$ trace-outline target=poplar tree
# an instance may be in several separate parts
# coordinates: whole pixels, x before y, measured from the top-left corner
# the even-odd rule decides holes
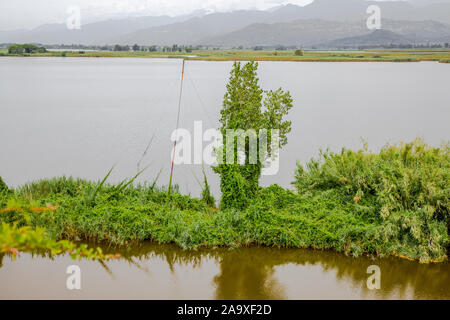
[[[279,130],[279,148],[287,144],[287,135],[291,130],[291,122],[283,119],[292,107],[293,101],[289,92],[281,89],[265,91],[260,87],[257,75],[258,63],[253,61],[243,65],[239,62],[234,63],[226,89],[221,111],[220,130],[223,137],[223,146],[218,155],[223,158],[213,170],[220,175],[220,185],[222,194],[221,203],[221,208],[231,208],[242,209],[248,206],[249,202],[254,198],[259,189],[259,181],[263,166],[261,159],[268,159],[273,155],[270,146],[272,142],[271,131],[275,129]],[[256,163],[249,163],[249,138],[244,144],[245,164],[238,164],[238,154],[239,148],[236,140],[226,142],[226,135],[228,129],[235,130],[254,130],[258,134],[260,130],[267,130],[267,150],[258,150]],[[232,151],[236,160],[231,164],[226,162],[226,153]],[[259,145],[259,137],[257,137]]]

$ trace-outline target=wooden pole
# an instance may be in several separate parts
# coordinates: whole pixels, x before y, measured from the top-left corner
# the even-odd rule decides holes
[[[182,70],[181,81],[179,99],[178,106],[178,110],[176,126],[176,130],[180,129],[179,128],[179,123],[181,107],[181,103],[183,88],[184,71],[185,67],[185,59],[183,59],[182,66]],[[172,160],[170,176],[168,191],[169,196],[171,194],[172,184],[173,173],[174,165],[174,161],[176,149],[177,141],[177,136],[176,134],[175,138],[173,150]]]

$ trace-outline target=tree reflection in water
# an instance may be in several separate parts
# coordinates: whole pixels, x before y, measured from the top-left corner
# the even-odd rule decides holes
[[[126,249],[118,249],[125,260],[132,261],[146,261],[154,255],[164,259],[172,270],[176,264],[190,265],[196,268],[201,268],[203,260],[212,258],[219,264],[220,272],[214,277],[213,282],[216,287],[215,298],[220,299],[296,299],[287,295],[286,289],[276,276],[276,267],[290,265],[309,267],[318,267],[322,270],[321,274],[334,272],[338,282],[348,282],[356,288],[362,289],[362,298],[375,297],[379,299],[405,298],[428,299],[450,299],[450,266],[449,262],[437,264],[422,264],[397,258],[390,258],[374,259],[367,257],[352,258],[333,251],[322,251],[303,249],[287,249],[256,247],[233,249],[220,248],[216,249],[183,250],[175,246],[147,243],[136,246],[130,246]],[[382,289],[371,291],[366,288],[366,281],[369,275],[365,272],[370,265],[378,265],[382,273]],[[298,272],[308,272],[308,268],[298,269]]]
[[[104,253],[121,253],[121,260],[112,262],[105,261],[99,262],[113,281],[116,277],[110,263],[129,263],[143,272],[126,273],[126,277],[142,277],[149,273],[148,265],[157,258],[164,261],[174,275],[176,266],[183,265],[202,270],[205,261],[215,261],[218,267],[218,273],[211,279],[211,286],[215,290],[214,297],[218,299],[279,299],[320,298],[322,294],[342,299],[352,298],[344,288],[350,287],[361,292],[355,298],[400,299],[408,298],[423,299],[450,299],[450,263],[422,265],[417,262],[394,258],[374,259],[366,257],[354,258],[330,251],[320,251],[301,249],[285,249],[256,247],[233,249],[214,249],[184,250],[172,245],[161,245],[148,242],[122,247],[103,247]],[[369,275],[365,272],[370,265],[378,265],[381,270],[381,290],[371,291],[366,288],[366,281]],[[4,255],[0,255],[0,269],[4,262]],[[293,286],[298,292],[292,293]],[[47,260],[54,258],[46,256]],[[312,289],[315,295],[310,294]]]

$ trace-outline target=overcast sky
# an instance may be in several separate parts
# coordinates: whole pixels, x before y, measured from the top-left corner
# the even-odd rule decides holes
[[[147,15],[180,15],[189,13],[200,9],[204,9],[210,11],[227,11],[239,9],[267,9],[278,5],[290,3],[301,5],[305,5],[314,1],[312,0],[0,0],[0,30],[28,29],[33,28],[46,23],[60,23],[65,21],[68,15],[65,10],[72,5],[76,5],[80,7],[82,11],[82,18],[84,23],[92,21],[114,17],[136,16]]]

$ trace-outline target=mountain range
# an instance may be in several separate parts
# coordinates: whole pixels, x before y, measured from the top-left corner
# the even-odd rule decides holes
[[[9,42],[34,42],[44,44],[85,44],[89,45],[105,43],[106,38],[119,37],[142,29],[146,29],[163,25],[168,25],[188,20],[204,14],[201,10],[191,14],[177,17],[163,16],[153,16],[137,17],[122,19],[113,19],[82,25],[80,30],[71,30],[67,28],[66,24],[46,24],[31,30],[0,31],[0,42],[6,43]]]
[[[278,45],[312,47],[310,46],[329,47],[333,47],[329,42],[339,43],[337,40],[344,38],[363,36],[373,33],[366,26],[366,21],[344,22],[320,20],[314,20],[299,20],[287,23],[263,24],[253,24],[237,31],[203,40],[205,44],[213,46],[220,46],[231,47],[241,45],[248,47],[257,46],[273,47]],[[385,19],[382,26],[384,31],[388,31],[391,36],[396,35],[396,44],[424,43],[443,40],[443,35],[450,35],[450,25],[432,21],[407,21],[389,20]],[[390,39],[385,37],[384,44],[391,44]],[[400,42],[401,38],[405,42]]]
[[[110,20],[83,25],[81,30],[68,30],[64,24],[45,25],[29,31],[24,30],[0,32],[0,43],[20,43],[29,42],[45,44],[73,44],[96,45],[112,44],[167,45],[197,45],[230,47],[275,46],[280,45],[305,47],[319,45],[329,46],[340,39],[347,41],[355,37],[367,36],[374,33],[366,28],[367,7],[374,4],[380,6],[383,32],[375,34],[379,41],[407,41],[412,43],[445,41],[450,38],[450,0],[444,0],[419,0],[378,2],[361,0],[316,0],[312,3],[303,7],[290,4],[264,11],[254,10],[244,10],[228,12],[219,12],[207,14],[201,11],[188,15],[176,17],[162,16]]]
[[[324,47],[336,48],[357,47],[375,47],[387,45],[403,45],[411,43],[410,39],[406,37],[393,32],[386,30],[380,29],[374,31],[371,33],[363,35],[343,38],[331,41],[327,43],[318,45],[323,48]]]

